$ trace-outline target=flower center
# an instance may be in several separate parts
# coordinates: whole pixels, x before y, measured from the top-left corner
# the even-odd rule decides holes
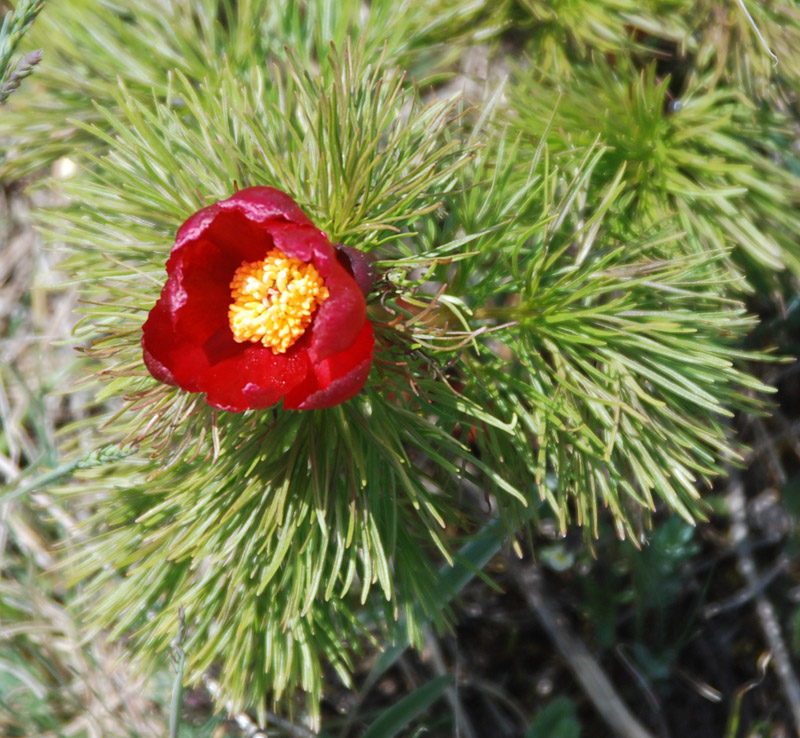
[[[276,249],[269,251],[263,260],[243,263],[236,271],[230,284],[232,300],[228,311],[229,324],[235,340],[240,343],[249,341],[255,343],[260,342],[266,347],[270,347],[275,354],[284,353],[301,337],[310,324],[313,314],[320,304],[329,297],[329,292],[314,266],[288,256]]]

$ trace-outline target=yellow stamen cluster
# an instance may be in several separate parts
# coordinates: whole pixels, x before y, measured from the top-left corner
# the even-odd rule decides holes
[[[229,324],[236,342],[260,342],[266,347],[270,347],[275,354],[284,353],[301,337],[310,324],[313,314],[321,303],[329,297],[329,292],[314,266],[288,256],[274,248],[260,261],[243,263],[236,271],[230,284],[232,299],[229,309]]]

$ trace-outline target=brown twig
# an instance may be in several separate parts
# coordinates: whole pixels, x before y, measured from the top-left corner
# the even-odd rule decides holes
[[[455,721],[455,738],[478,738],[478,735],[461,703],[458,692],[458,674],[455,674],[454,684],[445,690],[445,696],[452,709]],[[425,636],[426,646],[429,652],[434,671],[439,677],[449,673],[438,639],[432,631],[428,630]]]
[[[792,666],[789,650],[783,638],[777,616],[771,603],[759,589],[760,579],[749,543],[749,531],[747,523],[746,502],[743,483],[738,475],[731,475],[727,498],[732,521],[731,530],[732,544],[736,547],[739,569],[743,576],[748,590],[758,591],[755,597],[756,613],[767,644],[772,654],[772,664],[793,717],[796,735],[800,736],[800,684]]]
[[[652,734],[645,729],[629,710],[617,693],[608,677],[580,639],[572,633],[564,616],[553,601],[545,595],[541,573],[538,567],[532,564],[524,565],[512,559],[510,566],[511,573],[528,606],[535,614],[600,716],[614,733],[622,738],[653,738]]]
[[[729,598],[721,602],[710,603],[701,609],[702,618],[711,619],[724,612],[738,608],[748,603],[765,590],[768,585],[780,574],[788,568],[791,562],[788,556],[780,556],[768,571],[758,577],[752,585],[748,583],[748,585]]]
[[[663,738],[671,738],[669,728],[665,719],[661,705],[657,696],[645,677],[640,670],[626,652],[626,648],[622,644],[618,644],[615,649],[615,652],[620,661],[632,676],[649,705],[652,713],[656,719],[658,733]]]

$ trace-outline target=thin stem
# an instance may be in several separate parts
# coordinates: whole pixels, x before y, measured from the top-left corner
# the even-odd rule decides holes
[[[800,683],[794,671],[789,650],[782,635],[779,623],[773,605],[761,591],[755,598],[756,613],[767,644],[772,654],[772,664],[793,717],[796,734],[800,736]],[[738,475],[733,475],[731,479],[727,498],[732,520],[731,533],[732,542],[736,548],[740,571],[744,577],[748,590],[758,591],[760,579],[750,546],[745,497],[743,484]]]
[[[0,495],[0,504],[4,504],[35,491],[41,491],[61,480],[70,476],[79,469],[87,469],[121,460],[134,453],[138,450],[136,445],[118,445],[112,444],[101,448],[71,461],[61,464],[55,468],[38,476],[14,489]]]
[[[176,662],[176,673],[174,682],[170,707],[169,722],[169,738],[178,738],[180,723],[180,715],[182,706],[183,690],[183,681],[185,661],[185,653],[182,647],[182,643],[185,632],[185,620],[183,608],[179,607],[179,625],[178,632],[173,642],[173,656]]]
[[[596,710],[614,734],[624,738],[653,738],[652,734],[645,729],[629,710],[617,693],[613,685],[598,663],[592,656],[582,641],[577,638],[568,627],[566,619],[557,606],[544,592],[541,573],[536,564],[524,566],[513,558],[510,563],[510,570],[519,590],[529,607],[536,615]]]
[[[478,738],[478,735],[460,701],[458,691],[458,676],[456,673],[453,685],[445,689],[445,696],[453,711],[455,722],[455,738]],[[428,628],[425,637],[426,645],[430,653],[433,669],[438,677],[450,673],[446,666],[443,654],[438,639]]]
[[[771,50],[767,42],[752,16],[745,5],[743,0],[736,0],[739,6],[757,37],[763,49],[773,60],[773,68],[777,66],[779,62],[778,58]]]

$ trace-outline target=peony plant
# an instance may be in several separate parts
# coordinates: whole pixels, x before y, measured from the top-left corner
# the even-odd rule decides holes
[[[734,411],[760,409],[762,385],[745,368],[759,357],[740,348],[754,321],[741,305],[726,253],[686,214],[687,192],[669,192],[681,213],[664,210],[641,183],[655,151],[663,181],[676,181],[677,165],[651,137],[665,119],[666,85],[643,76],[637,101],[647,115],[630,116],[643,168],[591,137],[551,157],[552,120],[530,103],[522,72],[507,98],[500,84],[466,108],[460,95],[435,100],[398,66],[412,48],[395,33],[382,50],[383,19],[404,25],[402,5],[371,2],[361,45],[349,41],[363,3],[309,3],[309,14],[285,28],[291,2],[173,4],[136,0],[132,17],[120,17],[105,3],[82,0],[89,31],[61,16],[64,42],[52,67],[40,70],[48,88],[35,131],[8,123],[13,141],[38,140],[42,151],[3,164],[21,174],[79,147],[80,174],[57,186],[69,204],[43,216],[64,249],[85,301],[74,338],[87,355],[84,372],[98,403],[84,426],[65,432],[65,447],[78,456],[86,424],[98,446],[124,449],[81,471],[71,492],[86,522],[65,564],[79,586],[89,633],[128,638],[129,649],[151,668],[179,656],[178,682],[199,685],[213,677],[218,701],[235,709],[292,711],[294,694],[304,693],[307,721],[318,726],[326,679],[351,683],[356,653],[372,644],[421,644],[427,626],[446,627],[457,591],[506,543],[518,553],[521,539],[540,521],[562,534],[579,525],[590,540],[604,518],[639,545],[646,540],[651,513],[668,508],[694,524],[710,510],[701,492],[739,456],[726,425]],[[124,40],[150,33],[163,41],[134,61]],[[88,46],[103,63],[84,67],[75,50]],[[468,16],[493,19],[497,10],[477,2]],[[436,38],[437,25],[419,23],[414,38]],[[105,49],[99,29],[109,30],[122,59]],[[318,43],[315,18],[336,43]],[[296,34],[295,43],[274,45],[281,32]],[[729,192],[699,194],[728,203]]]

